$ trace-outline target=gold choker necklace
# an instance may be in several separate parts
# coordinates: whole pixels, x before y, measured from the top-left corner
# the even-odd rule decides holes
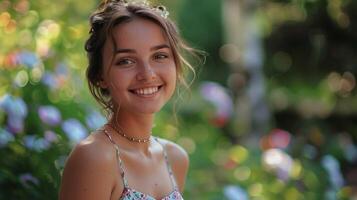
[[[142,143],[146,143],[150,141],[151,135],[147,138],[142,138],[144,139],[131,137],[125,134],[122,130],[123,129],[120,129],[113,125],[108,124],[108,126],[109,126],[119,134],[119,135],[132,142]]]

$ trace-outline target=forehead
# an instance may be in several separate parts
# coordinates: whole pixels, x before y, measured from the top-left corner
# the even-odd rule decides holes
[[[135,18],[130,21],[125,22],[114,27],[113,32],[113,36],[116,44],[118,48],[131,48],[135,49],[138,48],[142,48],[146,46],[150,47],[155,45],[168,43],[168,41],[165,33],[161,26],[154,22],[150,20],[141,18]]]

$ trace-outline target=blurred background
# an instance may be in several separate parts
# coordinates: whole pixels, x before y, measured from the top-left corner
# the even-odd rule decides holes
[[[184,195],[185,199],[236,200],[257,199],[328,199],[357,199],[357,100],[356,89],[357,55],[357,0],[171,0],[158,2],[165,5],[180,28],[182,35],[191,46],[204,51],[208,54],[205,64],[197,67],[198,75],[191,89],[191,94],[178,101],[177,122],[172,108],[175,101],[170,102],[157,116],[153,134],[175,141],[184,147],[190,155],[191,163]],[[84,76],[87,64],[86,55],[83,47],[89,31],[88,17],[99,1],[95,0],[64,0],[59,2],[43,0],[1,0],[0,8],[0,199],[57,199],[61,173],[67,156],[74,144],[105,123],[105,118],[97,104],[89,93]]]

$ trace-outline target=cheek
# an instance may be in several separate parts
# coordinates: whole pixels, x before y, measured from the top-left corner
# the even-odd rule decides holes
[[[113,70],[112,70],[109,75],[108,77],[109,77],[107,82],[108,82],[109,89],[113,91],[111,92],[115,92],[119,90],[124,90],[122,89],[126,88],[127,84],[125,83],[129,82],[126,80],[128,76],[124,76],[120,73],[116,72]]]
[[[173,62],[172,62],[170,67],[168,71],[170,72],[168,72],[170,77],[174,80],[175,80],[176,83],[177,75],[177,68],[175,63]]]

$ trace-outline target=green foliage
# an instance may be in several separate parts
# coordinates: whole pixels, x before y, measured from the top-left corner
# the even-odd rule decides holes
[[[345,184],[335,186],[333,180],[338,183],[339,175],[348,173],[345,169],[355,166],[356,131],[355,118],[357,111],[356,97],[354,88],[356,68],[355,44],[356,1],[331,0],[327,1],[311,1],[262,1],[256,14],[264,41],[265,56],[264,71],[267,79],[268,101],[273,117],[270,127],[276,127],[269,132],[259,135],[252,133],[245,135],[240,133],[238,122],[233,118],[241,113],[235,113],[225,118],[217,114],[223,104],[227,106],[232,99],[220,99],[220,105],[211,104],[216,95],[205,97],[201,87],[204,83],[197,81],[198,88],[192,88],[192,99],[180,101],[180,110],[173,114],[171,104],[157,115],[153,131],[155,135],[175,141],[186,149],[190,156],[190,167],[184,195],[185,199],[224,199],[229,197],[223,192],[231,185],[238,186],[251,199],[352,199],[352,186],[345,176]],[[95,111],[99,108],[89,93],[84,80],[84,73],[87,63],[83,45],[88,33],[88,15],[98,1],[69,1],[54,2],[43,0],[29,0],[7,1],[0,2],[0,108],[0,199],[57,199],[63,165],[67,156],[81,134],[87,134],[95,128],[94,123],[105,119]],[[210,1],[188,0],[183,2],[173,1],[169,3],[185,37],[193,46],[208,52],[209,56],[200,78],[225,83],[230,72],[217,53],[223,42],[221,1]],[[331,174],[326,168],[330,166],[339,174]],[[175,115],[179,116],[179,123],[175,124]],[[231,111],[236,109],[232,104]]]
[[[223,32],[221,12],[222,8],[221,7],[222,1],[219,0],[215,1],[208,1],[204,3],[199,0],[193,0],[189,1],[184,1],[179,11],[178,22],[179,23],[181,32],[185,39],[194,47],[204,51],[208,54],[204,69],[201,70],[199,75],[201,80],[211,80],[225,83],[225,77],[227,77],[229,72],[225,63],[223,63],[219,57],[219,49],[223,42]]]

